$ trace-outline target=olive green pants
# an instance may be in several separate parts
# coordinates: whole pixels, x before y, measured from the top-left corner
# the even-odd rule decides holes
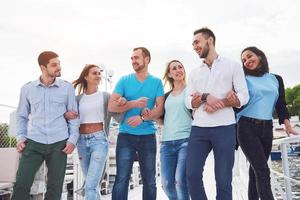
[[[28,142],[21,156],[17,173],[16,178],[16,182],[14,186],[12,200],[30,200],[30,191],[36,172],[45,160],[48,170],[47,177],[47,190],[45,196],[45,200],[60,200],[62,191],[63,183],[65,174],[67,155],[62,150],[66,144],[66,140],[65,140],[51,144],[43,144],[27,139]]]

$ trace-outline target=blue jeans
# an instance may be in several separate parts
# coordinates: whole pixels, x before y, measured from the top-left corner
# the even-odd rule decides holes
[[[165,141],[161,142],[160,152],[161,170],[161,177],[163,189],[170,200],[189,200],[189,195],[187,186],[186,175],[186,162],[187,152],[188,138],[184,138],[186,139],[182,139],[170,141]]]
[[[259,200],[257,199],[265,200],[272,200],[274,199],[271,188],[270,179],[270,170],[267,163],[269,157],[271,152],[272,147],[273,135],[273,125],[272,120],[258,120],[251,118],[245,117],[241,117],[238,124],[238,140],[243,151],[251,166],[249,169],[249,171],[248,200]]]
[[[106,135],[104,131],[95,132],[90,134],[80,134],[77,147],[81,166],[83,172],[85,177],[85,200],[100,200],[100,193],[99,184],[101,180],[104,170],[105,163],[107,159],[108,153],[108,143]]]
[[[192,126],[191,133],[188,144],[187,167],[187,178],[189,191],[191,196],[192,200],[208,200],[206,195],[203,184],[203,170],[206,159],[210,151],[213,150],[215,163],[215,169],[216,189],[217,193],[216,200],[232,200],[232,170],[234,162],[234,155],[236,140],[236,126],[234,123],[233,125],[214,127],[200,127]]]
[[[127,200],[128,196],[128,191],[129,181],[132,170],[135,155],[138,154],[139,162],[143,185],[143,200],[156,200],[156,180],[155,176],[156,170],[156,141],[155,134],[145,135],[134,135],[123,133],[119,133],[117,141],[116,154],[116,159],[117,173],[115,182],[113,188],[112,196],[112,200]]]

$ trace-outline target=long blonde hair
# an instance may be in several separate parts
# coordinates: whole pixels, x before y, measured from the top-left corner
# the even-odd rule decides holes
[[[163,78],[164,82],[164,86],[168,83],[171,90],[174,88],[174,79],[168,76],[170,75],[168,75],[170,72],[170,66],[173,62],[177,62],[181,64],[183,66],[184,72],[184,83],[186,83],[186,73],[184,65],[178,60],[172,60],[167,63],[167,64]]]

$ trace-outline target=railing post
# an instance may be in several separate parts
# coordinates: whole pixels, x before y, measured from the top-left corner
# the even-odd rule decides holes
[[[281,148],[282,164],[283,169],[283,173],[286,177],[290,177],[289,167],[288,162],[288,158],[287,143],[282,143],[280,144]],[[292,200],[292,198],[291,185],[290,180],[285,178],[284,180],[285,184],[286,199],[288,200]]]

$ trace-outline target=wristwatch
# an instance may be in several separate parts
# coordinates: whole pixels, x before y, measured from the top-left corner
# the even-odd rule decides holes
[[[206,102],[207,100],[207,96],[208,98],[209,93],[203,93],[201,96],[201,101]]]
[[[142,122],[146,121],[144,120],[146,119],[142,116],[144,115],[140,115]]]

